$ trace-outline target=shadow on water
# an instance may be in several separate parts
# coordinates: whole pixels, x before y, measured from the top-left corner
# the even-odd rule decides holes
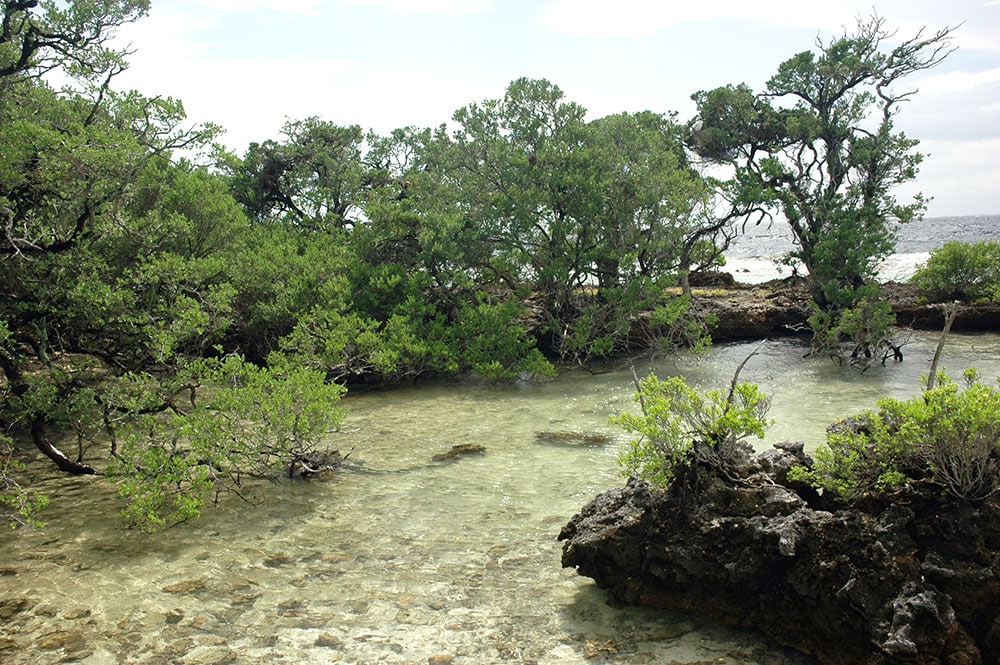
[[[605,592],[592,586],[579,588],[572,600],[563,610],[567,625],[580,632],[573,636],[589,659],[603,655],[614,656],[616,662],[642,662],[667,648],[675,662],[704,662],[751,665],[766,663],[773,665],[816,665],[815,659],[793,651],[766,644],[757,632],[729,629],[692,615],[644,608],[616,608],[611,605]]]

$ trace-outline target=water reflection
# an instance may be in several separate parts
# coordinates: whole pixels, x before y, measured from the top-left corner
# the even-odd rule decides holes
[[[349,397],[350,419],[334,443],[364,465],[340,472],[332,482],[283,482],[258,488],[265,502],[257,507],[231,499],[197,523],[150,535],[123,531],[115,518],[116,500],[99,478],[66,479],[39,465],[40,486],[54,498],[45,529],[7,537],[0,547],[0,659],[4,662],[170,663],[455,662],[586,663],[608,661],[631,664],[672,662],[789,663],[808,662],[774,649],[751,634],[708,625],[690,617],[610,607],[593,583],[559,567],[560,545],[554,538],[567,519],[595,494],[621,482],[614,460],[623,437],[606,423],[611,414],[634,407],[631,369],[624,362],[599,375],[571,369],[549,384],[497,388],[462,384],[439,385]],[[802,343],[786,339],[765,344],[742,374],[773,395],[775,426],[765,443],[793,437],[818,445],[828,422],[870,405],[879,394],[915,395],[936,343],[936,335],[916,335],[902,365],[861,375],[823,359],[803,359]],[[636,358],[638,373],[683,374],[702,388],[726,386],[736,366],[757,344],[722,345],[708,353]],[[957,372],[974,363],[992,378],[1000,374],[1000,335],[955,336],[946,347],[945,365]],[[432,457],[462,443],[485,446],[486,452],[435,463]]]

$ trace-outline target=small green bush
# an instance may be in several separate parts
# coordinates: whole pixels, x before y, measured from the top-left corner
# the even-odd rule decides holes
[[[797,468],[790,475],[790,479],[805,481],[852,503],[869,495],[883,496],[909,482],[925,480],[939,484],[946,492],[958,498],[975,501],[984,499],[1000,490],[1000,391],[981,383],[974,369],[966,372],[966,386],[964,390],[942,373],[938,377],[938,386],[908,400],[885,398],[878,401],[876,410],[870,410],[831,429],[825,446],[816,451],[813,469]]]
[[[853,306],[834,311],[823,311],[816,308],[807,321],[813,331],[812,349],[815,354],[828,354],[839,362],[849,364],[863,370],[877,362],[883,364],[891,357],[897,360],[901,359],[900,345],[893,335],[893,326],[897,320],[889,302],[865,298]]]
[[[5,521],[11,529],[20,526],[42,526],[35,515],[48,504],[48,498],[43,495],[25,490],[15,479],[15,474],[23,469],[23,465],[14,458],[13,441],[7,436],[0,432],[0,527]]]
[[[228,492],[249,499],[247,480],[292,473],[293,466],[317,451],[347,415],[339,401],[345,389],[325,381],[322,371],[302,367],[274,353],[267,368],[256,366],[237,355],[195,363],[190,378],[209,388],[201,399],[182,410],[178,408],[144,415],[122,427],[120,443],[107,471],[125,505],[122,515],[133,525],[147,530],[196,518],[204,506]]]
[[[636,400],[641,404],[641,414],[622,413],[611,418],[611,422],[640,437],[631,440],[618,459],[625,477],[639,477],[661,487],[669,483],[679,465],[692,459],[700,459],[723,470],[734,461],[738,444],[750,434],[761,438],[771,422],[765,417],[771,402],[755,384],[735,383],[730,393],[715,389],[702,394],[688,386],[683,376],[661,380],[652,374],[639,382]]]
[[[1000,300],[1000,241],[991,240],[974,243],[951,241],[932,251],[926,264],[920,267],[912,278],[912,282],[929,295],[939,299]]]

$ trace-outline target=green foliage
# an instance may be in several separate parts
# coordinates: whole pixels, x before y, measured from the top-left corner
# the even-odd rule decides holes
[[[783,62],[760,96],[744,86],[721,88],[695,95],[701,122],[689,143],[704,157],[736,167],[732,185],[733,197],[757,209],[781,214],[789,224],[798,244],[794,254],[806,267],[814,301],[827,313],[853,306],[866,295],[858,291],[875,275],[878,265],[894,248],[893,224],[919,217],[926,204],[919,194],[910,203],[899,203],[891,193],[894,186],[913,180],[923,156],[913,150],[918,142],[895,130],[893,120],[903,101],[914,92],[901,87],[902,79],[938,65],[950,52],[951,28],[899,42],[878,17],[859,21],[856,31],[820,44],[819,52],[802,52]]]
[[[624,475],[641,477],[658,486],[666,486],[673,477],[678,466],[693,459],[704,461],[725,472],[738,452],[737,446],[746,436],[762,437],[770,422],[766,417],[771,401],[754,384],[744,383],[735,384],[730,392],[716,390],[700,393],[688,385],[683,377],[674,377],[664,380],[650,375],[639,382],[636,399],[641,405],[641,414],[622,413],[611,418],[611,423],[621,426],[628,432],[638,435],[618,457]]]
[[[523,322],[526,316],[523,305],[515,300],[495,302],[484,299],[477,303],[464,306],[459,313],[453,332],[455,341],[461,348],[460,357],[463,365],[485,379],[502,380],[525,377],[543,377],[555,375],[555,368],[535,347],[535,340],[526,334]]]
[[[23,469],[23,465],[14,458],[14,453],[11,439],[0,432],[0,521],[6,521],[11,528],[15,528],[19,526],[42,526],[41,522],[37,519],[36,514],[48,505],[49,501],[48,497],[25,489],[15,480],[15,475]]]
[[[691,96],[698,106],[701,125],[690,137],[690,145],[700,155],[719,162],[733,161],[745,153],[748,144],[754,148],[772,151],[781,147],[788,139],[789,128],[793,133],[801,135],[802,131],[795,131],[795,121],[788,122],[784,114],[759,97],[745,83],[737,86],[728,85],[709,91],[700,91]]]
[[[875,363],[884,363],[891,357],[901,359],[900,344],[893,338],[892,327],[895,323],[895,316],[889,302],[865,298],[848,307],[824,311],[815,306],[808,322],[813,332],[812,353],[828,354],[839,362],[847,362],[863,371]]]
[[[291,230],[278,222],[257,223],[244,233],[234,251],[232,265],[239,266],[238,270],[229,270],[228,276],[236,291],[233,326],[229,331],[228,342],[239,347],[256,362],[263,363],[270,352],[279,348],[281,339],[292,332],[298,322],[316,308],[345,310],[352,286],[345,276],[348,262],[344,248],[330,244],[327,237],[295,229]]]
[[[123,513],[129,522],[145,529],[196,518],[205,504],[227,491],[246,498],[245,478],[270,477],[306,459],[345,418],[339,403],[343,388],[325,382],[322,373],[293,366],[281,357],[272,357],[270,368],[260,368],[236,356],[229,356],[219,361],[201,362],[189,367],[187,379],[208,384],[208,395],[185,411],[176,406],[169,411],[143,415],[122,427],[121,444],[107,473],[115,482],[126,507]]]
[[[927,480],[938,484],[951,495],[966,500],[981,500],[1000,490],[1000,391],[980,383],[973,369],[966,373],[966,387],[962,389],[944,374],[938,375],[938,386],[908,400],[885,398],[878,401],[876,410],[870,410],[833,428],[827,439],[827,445],[816,451],[814,468],[798,468],[791,478],[807,481],[851,503],[870,495],[886,495],[905,483]]]
[[[4,1],[2,9],[2,24],[4,28],[0,45],[0,79],[17,75],[36,75],[60,67],[71,77],[85,79],[100,76],[124,66],[124,53],[109,46],[110,38],[114,28],[133,21],[147,13],[149,8],[149,0],[78,0],[67,3],[28,1]]]
[[[704,317],[694,316],[691,312],[691,295],[683,295],[659,302],[650,312],[649,325],[656,331],[660,346],[664,348],[685,347],[702,350],[708,348],[711,344],[710,330],[717,322],[715,315]]]
[[[418,199],[418,209],[426,214],[425,224],[447,223],[465,248],[461,257],[480,286],[514,294],[529,293],[538,315],[539,330],[551,341],[551,350],[562,358],[582,361],[623,349],[627,342],[629,325],[644,310],[658,306],[665,285],[703,256],[713,237],[695,211],[706,204],[711,189],[689,165],[681,140],[686,131],[670,117],[653,113],[619,114],[585,123],[583,108],[564,99],[561,89],[544,80],[519,79],[511,83],[504,97],[459,109],[454,116],[457,128],[451,136],[439,132],[432,147],[433,163],[447,175],[447,187],[435,186],[432,197]]]
[[[918,269],[912,280],[921,290],[939,299],[1000,300],[1000,241],[989,240],[973,243],[950,241],[931,252],[927,262]]]

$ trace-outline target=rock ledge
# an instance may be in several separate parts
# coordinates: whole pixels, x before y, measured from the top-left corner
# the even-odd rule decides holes
[[[786,475],[790,466],[810,463],[800,444],[781,444],[746,461],[736,478],[724,479],[705,466],[682,467],[669,489],[657,490],[636,480],[596,497],[562,529],[563,565],[593,579],[617,602],[698,614],[723,623],[760,630],[770,638],[833,665],[906,663],[964,665],[1000,662],[1000,502],[996,498],[978,505],[946,498],[935,487],[912,487],[890,501],[874,501],[863,510],[836,506],[806,487],[788,486]]]

